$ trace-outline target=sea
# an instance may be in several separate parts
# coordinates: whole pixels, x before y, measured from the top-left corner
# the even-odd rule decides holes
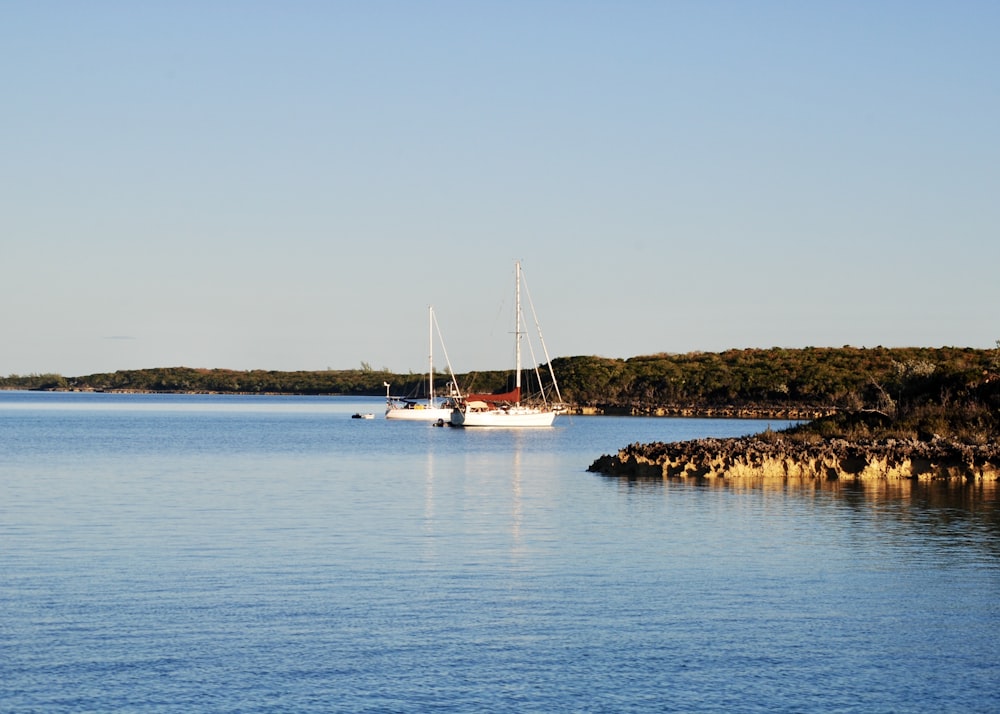
[[[474,430],[385,421],[380,398],[46,393],[0,391],[0,712],[1000,712],[1000,508],[995,484],[816,483],[632,480],[587,472],[594,459],[634,442],[733,436],[788,426],[777,421],[562,416],[550,430]],[[351,419],[355,412],[373,412],[375,419]]]

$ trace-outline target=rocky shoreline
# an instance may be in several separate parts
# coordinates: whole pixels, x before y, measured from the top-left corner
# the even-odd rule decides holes
[[[601,405],[576,405],[569,408],[567,413],[583,416],[644,416],[690,418],[768,419],[796,421],[810,421],[836,412],[836,408],[815,406],[782,406],[760,405],[725,406],[633,405],[599,404]]]
[[[630,478],[685,479],[805,479],[851,481],[938,480],[971,482],[1000,481],[1000,444],[969,445],[942,439],[928,441],[888,439],[855,441],[833,439],[801,444],[773,431],[760,435],[728,439],[705,438],[685,442],[637,444],[629,445],[614,455],[603,455],[594,461],[587,471]]]

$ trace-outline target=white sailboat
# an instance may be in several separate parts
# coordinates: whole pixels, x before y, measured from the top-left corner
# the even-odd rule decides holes
[[[405,397],[395,397],[390,395],[390,385],[387,381],[383,383],[386,389],[386,407],[385,418],[390,420],[448,422],[451,418],[455,398],[461,396],[449,361],[448,367],[451,378],[449,389],[451,397],[438,401],[434,391],[434,364],[433,360],[434,332],[437,325],[432,305],[429,309],[429,364],[426,400],[418,400]],[[447,362],[447,354],[445,350],[445,357]],[[438,335],[440,339],[440,329]]]
[[[521,402],[522,375],[521,362],[521,339],[524,334],[521,304],[521,289],[523,278],[519,260],[516,264],[515,289],[515,386],[512,391],[502,394],[469,394],[460,399],[451,416],[451,425],[464,427],[547,427],[552,425],[557,414],[561,412],[561,399],[547,350],[532,305],[532,313],[552,380],[553,390],[560,404],[549,403],[537,367],[535,368],[540,390],[540,403],[530,404]]]

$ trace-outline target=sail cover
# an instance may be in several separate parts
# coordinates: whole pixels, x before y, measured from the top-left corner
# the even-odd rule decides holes
[[[516,388],[513,390],[505,393],[497,394],[468,394],[464,396],[467,402],[479,401],[493,404],[502,403],[520,403],[520,389]]]

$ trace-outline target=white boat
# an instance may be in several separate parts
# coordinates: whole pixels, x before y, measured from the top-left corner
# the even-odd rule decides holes
[[[374,419],[374,413],[362,413],[354,413],[352,416],[353,419]]]
[[[439,401],[435,396],[434,387],[434,369],[433,358],[434,330],[438,327],[432,305],[429,309],[429,363],[427,387],[428,397],[423,400],[391,396],[389,382],[383,382],[386,389],[386,405],[385,418],[392,420],[431,422],[450,422],[456,397],[461,396],[449,361],[448,367],[451,378],[449,385],[450,396]],[[447,354],[441,339],[443,349],[447,363]],[[440,340],[440,329],[437,334]]]
[[[522,402],[521,340],[524,334],[521,304],[521,290],[523,278],[520,262],[515,263],[515,388],[509,392],[502,394],[469,394],[462,398],[451,414],[451,425],[463,427],[550,427],[554,422],[556,415],[563,411],[561,398],[550,361],[532,305],[532,313],[552,380],[552,389],[558,401],[554,403],[549,403],[537,366],[534,371],[539,384],[540,394],[538,401],[532,403]]]

